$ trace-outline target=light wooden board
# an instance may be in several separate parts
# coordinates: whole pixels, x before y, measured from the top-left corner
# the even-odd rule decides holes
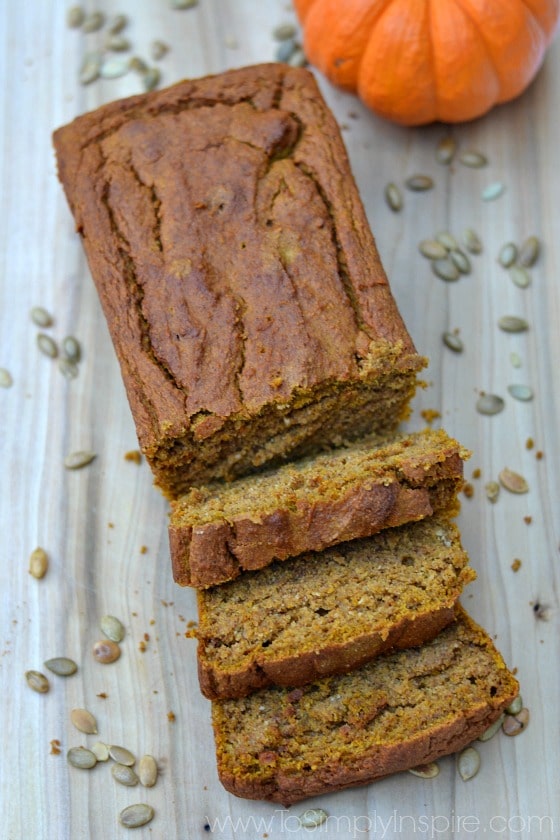
[[[137,836],[181,840],[206,836],[205,822],[222,838],[308,837],[294,819],[306,805],[289,810],[228,796],[216,778],[208,704],[198,693],[194,642],[184,637],[187,622],[196,618],[193,594],[174,586],[169,569],[165,503],[153,487],[149,468],[124,461],[124,452],[136,448],[135,434],[106,327],[55,171],[50,136],[52,129],[104,101],[141,91],[137,76],[80,87],[76,76],[83,52],[101,39],[65,28],[65,4],[56,0],[2,3],[0,32],[1,132],[0,365],[12,371],[14,387],[0,391],[2,480],[0,515],[2,759],[0,763],[1,835],[9,840],[124,837],[115,815],[127,804],[144,799],[156,808],[156,819]],[[398,303],[419,349],[431,358],[428,388],[418,396],[412,424],[421,426],[420,409],[438,409],[446,429],[474,451],[466,475],[480,467],[473,498],[464,502],[459,524],[479,577],[464,602],[495,637],[509,664],[517,668],[532,724],[519,739],[498,738],[480,746],[483,766],[477,778],[466,784],[458,777],[453,758],[442,760],[440,777],[429,783],[404,773],[371,786],[309,801],[332,815],[316,834],[326,837],[553,837],[560,833],[558,712],[559,662],[560,338],[560,184],[558,114],[560,110],[560,42],[556,42],[536,83],[521,99],[453,132],[462,149],[479,148],[489,156],[490,167],[479,171],[437,165],[433,152],[443,127],[408,130],[385,123],[322,80],[320,85],[341,123],[355,174]],[[148,56],[150,40],[158,36],[172,47],[161,66],[165,83],[274,57],[272,26],[294,18],[284,0],[203,0],[191,11],[171,11],[166,0],[99,0],[99,9],[130,14],[129,34],[139,55]],[[64,755],[69,746],[94,740],[72,730],[67,714],[75,706],[85,706],[97,715],[101,739],[157,756],[162,776],[153,791],[117,787],[105,765],[87,773],[68,768]],[[479,231],[485,246],[472,275],[450,285],[433,277],[416,243],[440,228],[460,233],[467,224]],[[77,335],[85,350],[79,378],[69,383],[37,349],[28,310],[39,303],[56,314],[52,336]],[[495,260],[500,244],[536,233],[544,240],[544,251],[528,290],[518,290]],[[106,668],[94,663],[90,651],[103,613],[120,616],[128,629],[120,662]],[[79,675],[65,681],[53,677],[49,695],[37,695],[26,688],[23,673],[55,655],[70,655],[80,663]],[[384,184],[418,171],[433,175],[437,186],[430,194],[407,194],[403,212],[392,215],[382,200]],[[530,494],[515,497],[504,492],[494,507],[485,500],[483,485],[506,466],[522,472],[530,483]],[[480,388],[506,396],[506,411],[495,417],[482,417],[473,408]],[[37,582],[27,574],[27,555],[41,544],[52,558],[47,578]],[[66,452],[92,448],[98,456],[90,468],[71,474],[61,467]],[[509,337],[495,326],[502,314],[524,315],[532,326],[527,334]],[[459,357],[442,347],[442,331],[459,328],[467,349]],[[535,401],[524,404],[507,397],[507,384],[525,382],[535,387]],[[497,178],[506,184],[506,193],[494,203],[481,202],[481,188]],[[531,604],[537,600],[550,608],[549,621],[536,621]],[[63,755],[50,755],[50,739],[60,739]],[[509,357],[517,351],[523,364],[515,370]],[[523,562],[517,575],[510,568],[516,556]],[[138,651],[145,632],[150,636],[145,653]]]

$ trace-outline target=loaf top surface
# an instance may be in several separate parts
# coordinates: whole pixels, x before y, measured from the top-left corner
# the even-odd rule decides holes
[[[273,64],[245,68],[198,80],[186,80],[167,89],[110,103],[58,130],[54,136],[59,174],[85,247],[123,373],[141,444],[148,455],[165,439],[177,437],[193,426],[201,440],[231,416],[254,416],[268,404],[297,400],[298,393],[358,379],[377,365],[387,367],[387,348],[395,368],[417,369],[422,366],[393,300],[353,178],[338,128],[309,71]]]

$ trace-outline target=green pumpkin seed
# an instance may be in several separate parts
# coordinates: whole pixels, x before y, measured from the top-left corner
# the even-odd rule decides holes
[[[121,811],[119,817],[120,822],[124,827],[131,828],[136,828],[147,824],[154,818],[154,809],[148,805],[143,803],[139,803],[128,806]]]
[[[0,387],[5,388],[10,388],[13,384],[13,380],[12,376],[8,370],[4,368],[0,368]]]
[[[95,453],[87,451],[76,451],[66,456],[64,460],[65,469],[74,470],[82,468],[91,463],[96,457]]]
[[[99,78],[102,60],[101,54],[97,52],[90,52],[85,55],[80,68],[79,75],[79,80],[81,84],[85,85],[89,84]]]
[[[29,572],[35,579],[42,579],[45,575],[48,569],[48,556],[45,550],[41,547],[37,547],[31,552],[29,559]]]
[[[500,491],[500,487],[498,483],[494,481],[489,481],[485,486],[486,496],[490,502],[495,503],[499,496]]]
[[[319,826],[327,820],[328,814],[325,810],[318,808],[320,809],[307,809],[299,818],[300,825],[305,828],[314,828]]]
[[[82,27],[83,32],[88,33],[92,33],[97,31],[101,29],[105,22],[105,15],[101,12],[97,11],[87,15],[84,21]]]
[[[58,348],[56,342],[49,336],[44,333],[39,333],[36,338],[38,348],[42,353],[50,358],[56,358],[58,355]]]
[[[40,327],[45,328],[52,326],[53,322],[53,319],[51,315],[47,310],[42,307],[33,307],[30,311],[30,317],[34,324]]]
[[[505,185],[501,182],[497,181],[490,184],[485,188],[483,190],[481,196],[483,201],[487,202],[495,200],[501,196],[505,190]]]
[[[146,754],[141,759],[139,763],[138,775],[141,783],[144,787],[152,787],[156,784],[158,772],[157,764],[155,759],[152,755]]]
[[[433,179],[429,176],[421,174],[415,174],[406,179],[405,185],[409,190],[418,192],[425,191],[432,189],[434,185]]]
[[[449,257],[461,274],[470,274],[472,269],[471,263],[466,254],[460,249],[454,249],[449,252]]]
[[[508,385],[508,391],[513,398],[520,401],[530,401],[533,399],[534,395],[533,389],[530,386],[518,384]]]
[[[509,736],[516,736],[526,729],[529,723],[530,715],[528,708],[523,708],[517,715],[506,715],[502,725],[502,731]]]
[[[508,242],[501,247],[498,257],[499,263],[505,268],[509,268],[516,262],[518,254],[517,246],[513,242]]]
[[[118,763],[114,763],[111,768],[111,772],[114,779],[119,783],[126,786],[136,786],[139,781],[138,777],[132,767]]]
[[[122,52],[130,50],[131,44],[127,38],[119,34],[108,34],[104,41],[105,49],[115,52]],[[102,67],[101,75],[103,76],[103,69]]]
[[[85,12],[81,6],[73,6],[68,9],[66,16],[66,20],[68,28],[77,28],[81,27],[85,19]]]
[[[445,332],[442,337],[444,345],[454,352],[459,353],[463,351],[464,347],[463,342],[459,336],[455,333],[451,332]]]
[[[291,67],[301,68],[307,66],[307,58],[302,48],[297,46],[290,56],[287,62]]]
[[[501,485],[511,493],[522,494],[528,492],[529,488],[527,481],[524,477],[506,467],[500,472],[498,477]]]
[[[56,675],[65,677],[73,675],[78,670],[78,666],[73,660],[66,657],[55,657],[44,662],[45,667]]]
[[[515,285],[520,288],[526,288],[530,286],[532,281],[531,275],[527,269],[522,266],[515,265],[510,268],[509,273],[512,280]]]
[[[447,251],[450,251],[459,248],[459,245],[455,237],[448,231],[439,231],[435,236],[436,241],[437,241],[445,247]]]
[[[116,745],[109,745],[109,755],[116,763],[132,767],[135,763],[136,760],[134,755],[124,747]]]
[[[467,228],[463,233],[463,241],[468,251],[473,254],[479,254],[482,252],[483,248],[482,242],[476,232],[471,228]]]
[[[446,165],[451,163],[455,155],[457,147],[457,144],[454,138],[450,136],[446,136],[441,138],[437,145],[435,156],[438,163]]]
[[[288,39],[281,42],[278,46],[275,52],[275,60],[282,63],[286,63],[290,58],[296,49],[297,47],[295,39]]]
[[[418,246],[420,253],[428,259],[432,260],[439,259],[444,259],[447,255],[447,249],[439,242],[433,239],[427,239],[421,241]]]
[[[481,414],[490,416],[501,412],[505,406],[505,402],[500,396],[493,394],[487,394],[485,393],[480,396],[476,404],[476,410]]]
[[[101,742],[97,742],[91,746],[91,750],[99,762],[104,762],[108,761],[109,757],[109,748],[105,743]]]
[[[119,34],[126,26],[128,22],[126,15],[122,14],[117,14],[109,24],[108,28],[108,32],[112,34]]]
[[[432,762],[408,769],[410,774],[426,779],[431,779],[436,777],[439,775],[440,771],[439,765],[435,762]]]
[[[520,713],[523,708],[523,700],[521,695],[518,695],[506,709],[506,714],[512,715],[516,715]]]
[[[505,716],[503,713],[494,723],[479,736],[478,740],[482,742],[488,741],[494,737],[500,729],[503,723]]]
[[[394,212],[398,212],[402,209],[403,203],[402,195],[399,189],[393,182],[386,185],[384,193],[386,201],[390,209]]]
[[[133,71],[141,74],[145,74],[149,69],[147,63],[141,58],[137,56],[134,56],[129,59],[129,68]]]
[[[76,363],[64,358],[60,358],[58,362],[58,366],[60,371],[64,377],[70,380],[78,377],[79,373],[79,369]]]
[[[470,168],[483,168],[488,164],[488,160],[485,155],[478,151],[471,150],[465,152],[460,155],[459,159],[462,164]]]
[[[38,693],[46,693],[49,691],[50,685],[46,676],[40,672],[33,670],[28,670],[25,674],[25,678],[29,687],[34,691]]]
[[[124,627],[120,621],[115,617],[110,615],[106,615],[101,618],[100,627],[105,636],[112,641],[117,643],[123,640],[125,633]]]
[[[156,88],[160,81],[161,77],[161,73],[158,67],[150,67],[144,74],[142,79],[143,83],[144,90],[150,91]]]
[[[74,747],[69,749],[67,753],[67,760],[72,766],[78,769],[91,769],[96,765],[97,759],[92,751],[81,746],[79,747]]]
[[[70,717],[71,721],[75,728],[86,734],[97,734],[97,726],[95,718],[92,713],[85,709],[79,708],[71,710]]]
[[[150,48],[151,56],[153,60],[158,61],[162,59],[166,55],[169,50],[169,46],[164,42],[160,40],[154,40],[151,44]]]
[[[451,281],[455,281],[459,278],[460,274],[458,269],[450,259],[447,258],[443,259],[433,260],[431,264],[433,272],[441,279],[449,282]]]
[[[64,357],[68,360],[74,362],[80,361],[81,355],[81,349],[78,340],[72,336],[66,336],[62,342],[62,352]]]
[[[295,37],[297,31],[295,26],[290,23],[283,23],[276,26],[272,31],[272,37],[277,41],[282,41],[291,39]]]
[[[100,77],[107,79],[114,79],[122,77],[128,73],[130,69],[130,67],[128,59],[120,58],[109,58],[104,61],[100,69]]]
[[[503,316],[499,319],[498,324],[499,328],[510,333],[520,333],[528,330],[529,326],[526,320],[517,316]]]
[[[536,262],[540,253],[540,240],[535,236],[531,236],[525,240],[520,249],[519,254],[519,261],[520,265],[526,268],[532,267]]]
[[[480,756],[476,749],[469,747],[460,753],[457,763],[459,773],[463,781],[467,781],[475,777],[479,771],[481,763]]]

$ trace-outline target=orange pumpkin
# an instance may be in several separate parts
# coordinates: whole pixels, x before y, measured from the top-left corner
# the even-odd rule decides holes
[[[480,116],[497,104],[513,99],[527,87],[539,69],[560,17],[560,0],[293,0],[303,28],[305,51],[308,59],[336,85],[357,93],[367,106],[388,119],[407,125],[419,125],[435,121],[460,122]]]

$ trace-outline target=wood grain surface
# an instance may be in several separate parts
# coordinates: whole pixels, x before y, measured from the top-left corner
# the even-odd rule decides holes
[[[57,180],[50,136],[53,129],[96,105],[142,90],[138,75],[81,86],[76,78],[84,52],[102,42],[102,36],[67,29],[65,4],[56,0],[2,2],[0,31],[1,131],[0,366],[12,372],[13,387],[0,390],[2,479],[1,515],[1,691],[0,836],[9,840],[125,837],[116,817],[124,806],[144,800],[155,807],[156,818],[136,836],[176,840],[195,838],[305,838],[311,835],[296,822],[307,803],[290,809],[236,799],[222,789],[216,776],[209,705],[198,693],[194,642],[184,637],[189,622],[196,618],[194,596],[172,583],[166,535],[166,504],[152,485],[149,468],[123,459],[138,445],[113,350],[72,220]],[[326,808],[330,819],[314,832],[321,837],[383,838],[552,837],[560,833],[559,647],[560,357],[560,41],[556,41],[536,82],[524,96],[475,122],[450,129],[461,150],[480,149],[490,161],[482,170],[437,164],[433,152],[446,126],[409,130],[385,123],[320,78],[321,88],[342,125],[354,172],[395,296],[419,350],[431,358],[427,387],[417,398],[411,426],[423,426],[422,410],[437,410],[446,429],[474,452],[465,472],[481,469],[472,498],[464,500],[459,524],[478,577],[463,602],[495,637],[509,665],[516,668],[531,719],[528,731],[513,739],[503,735],[478,746],[483,764],[477,778],[464,783],[451,756],[441,761],[439,778],[428,782],[405,773],[364,788],[310,800],[307,806]],[[172,11],[167,0],[99,0],[97,6],[109,15],[124,11],[135,54],[147,58],[154,37],[169,43],[170,51],[160,63],[164,83],[274,58],[273,25],[295,19],[285,0],[202,0],[190,11]],[[68,712],[83,705],[96,715],[101,740],[155,755],[161,771],[153,790],[116,786],[106,764],[86,773],[67,766],[66,749],[96,740],[73,729]],[[478,230],[485,251],[473,259],[473,273],[452,284],[435,278],[417,249],[418,241],[444,228],[460,235],[467,225]],[[66,381],[52,361],[39,353],[29,309],[44,305],[56,318],[48,333],[59,340],[71,332],[84,348],[78,379]],[[542,238],[543,250],[529,289],[518,289],[495,259],[501,245],[534,234]],[[99,620],[106,612],[121,618],[127,628],[120,661],[107,667],[92,661],[91,646],[100,637]],[[62,654],[80,663],[76,677],[51,679],[50,693],[41,696],[28,689],[23,674]],[[425,194],[406,192],[403,211],[391,214],[383,199],[384,185],[420,171],[433,176],[436,188]],[[524,474],[531,488],[525,496],[502,492],[495,506],[487,501],[483,486],[505,466]],[[474,407],[480,389],[504,396],[506,410],[492,418],[478,414]],[[27,574],[28,555],[39,544],[50,554],[50,569],[42,581]],[[65,454],[87,448],[98,454],[91,466],[71,473],[62,467]],[[496,328],[500,315],[517,314],[529,320],[529,332],[511,336]],[[531,384],[536,394],[533,402],[515,402],[506,391],[511,383]],[[442,331],[459,329],[466,351],[456,355],[442,345]],[[499,179],[506,189],[497,201],[483,203],[480,190]],[[60,740],[62,755],[51,754],[51,739]],[[510,353],[518,353],[522,367],[513,367]],[[515,557],[523,562],[517,574],[510,568]]]

